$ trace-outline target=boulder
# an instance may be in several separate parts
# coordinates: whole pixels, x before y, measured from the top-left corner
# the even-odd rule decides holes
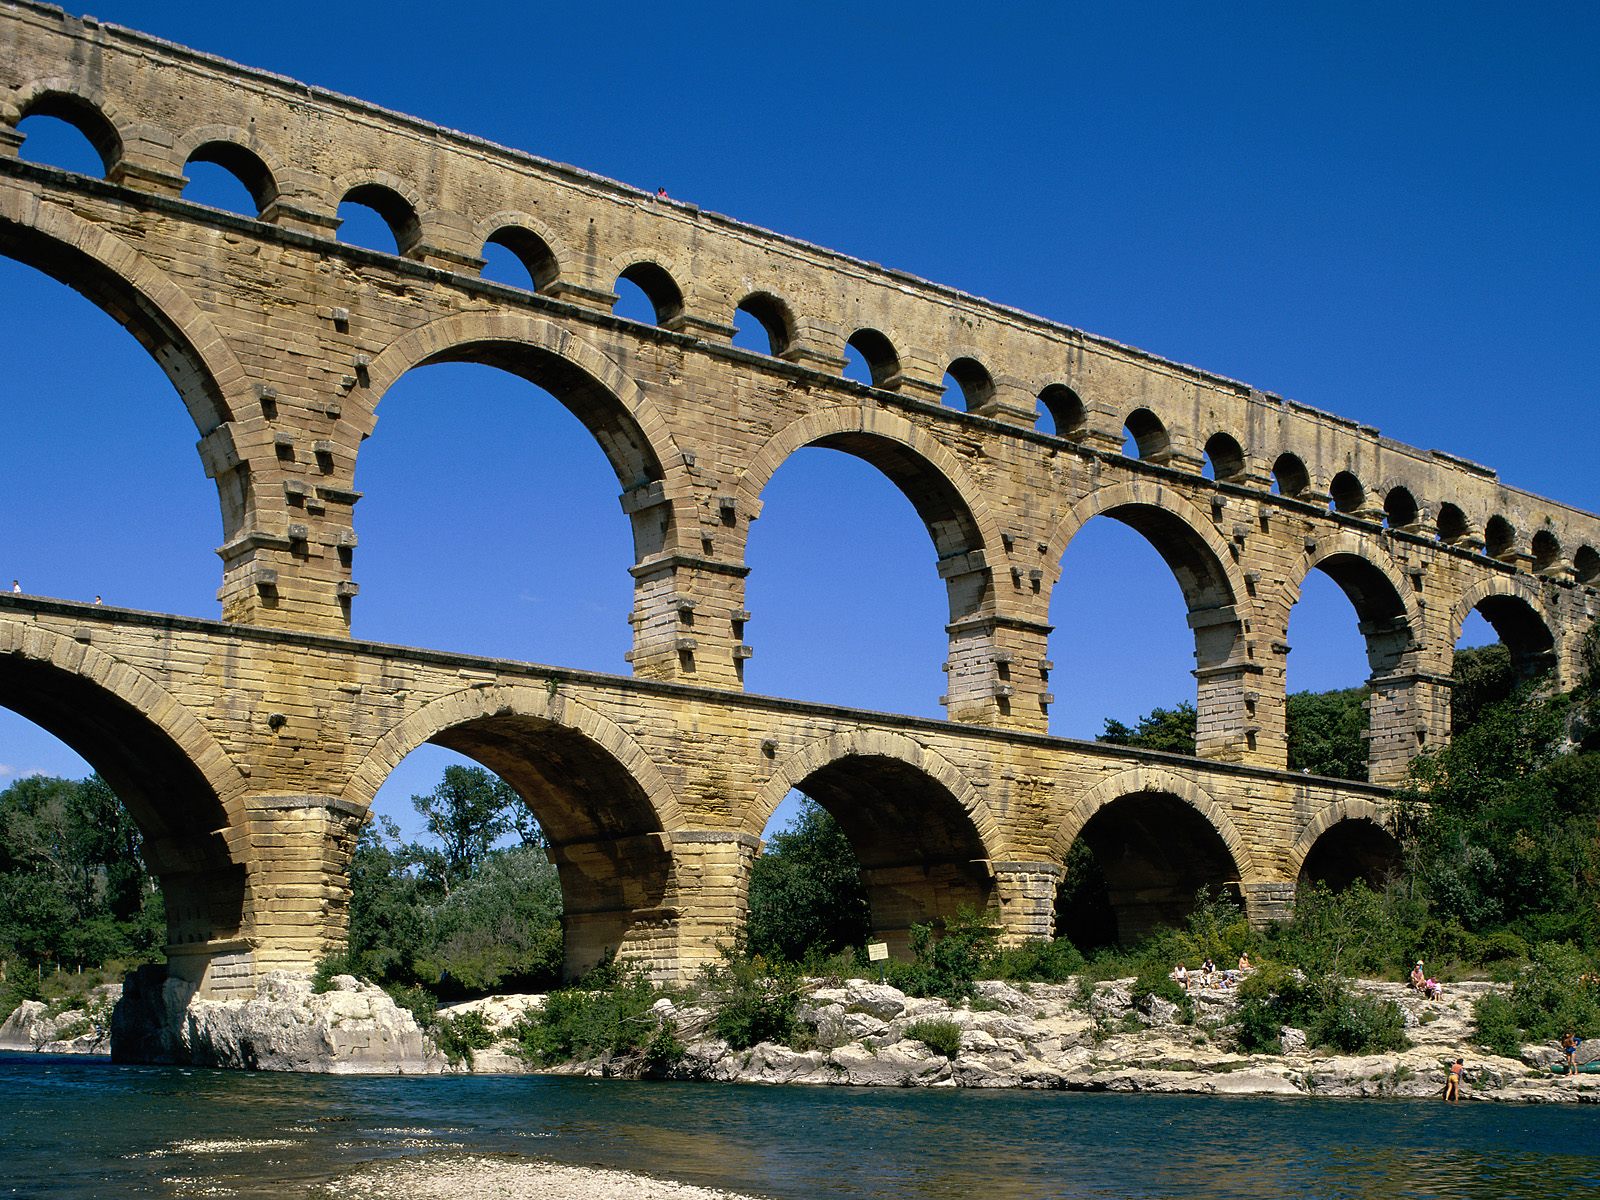
[[[0,1050],[66,1054],[106,1054],[110,1052],[111,1014],[122,992],[122,984],[99,985],[86,993],[82,1004],[54,1014],[41,1001],[24,1001],[0,1025]]]
[[[345,1074],[407,1074],[443,1072],[447,1064],[408,1011],[398,1006],[382,989],[346,975],[334,977],[330,991],[315,993],[309,978],[282,971],[264,976],[250,999],[210,1000],[194,996],[191,985],[166,977],[160,969],[143,968],[131,977],[113,1017],[112,1053],[120,1061]]]

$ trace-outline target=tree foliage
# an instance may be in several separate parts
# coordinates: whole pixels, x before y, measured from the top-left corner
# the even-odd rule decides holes
[[[78,781],[38,776],[20,779],[0,793],[0,961],[33,969],[56,966],[74,969],[99,966],[112,960],[143,961],[157,956],[165,934],[165,916],[159,889],[144,860],[141,833],[116,796],[98,775]]]
[[[870,930],[868,903],[858,861],[848,839],[838,822],[815,802],[804,799],[792,828],[774,835],[752,869],[750,885],[747,942],[750,953],[778,961],[801,963],[865,944]]]
[[[1367,778],[1367,743],[1363,736],[1367,727],[1367,714],[1364,705],[1369,693],[1365,687],[1321,692],[1304,691],[1290,694],[1286,701],[1286,727],[1289,769],[1323,776],[1362,781]]]
[[[1106,718],[1103,731],[1095,740],[1108,744],[1188,755],[1196,755],[1197,715],[1194,705],[1184,702],[1170,709],[1158,707],[1138,719],[1133,728],[1114,718]]]

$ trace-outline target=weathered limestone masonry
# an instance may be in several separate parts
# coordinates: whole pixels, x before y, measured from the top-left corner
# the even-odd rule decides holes
[[[1481,610],[1525,669],[1573,681],[1581,634],[1600,602],[1600,520],[1500,483],[1492,471],[1231,381],[898,273],[352,100],[25,0],[0,0],[0,250],[71,285],[120,319],[163,365],[193,417],[223,517],[222,625],[0,597],[0,700],[69,741],[118,788],[146,830],[171,903],[174,971],[214,995],[240,989],[268,968],[303,968],[343,936],[350,844],[378,785],[406,752],[429,739],[475,756],[536,802],[561,866],[573,967],[616,947],[670,973],[691,969],[742,919],[747,871],[766,818],[789,787],[802,786],[843,820],[866,866],[877,926],[891,937],[964,901],[994,902],[1011,937],[1048,933],[1067,850],[1079,833],[1094,840],[1124,933],[1157,919],[1200,883],[1237,883],[1256,916],[1282,910],[1302,874],[1355,869],[1377,852],[1384,789],[1287,775],[1283,700],[1289,613],[1311,569],[1335,578],[1358,610],[1372,668],[1371,779],[1391,784],[1414,754],[1448,736],[1450,656],[1466,615]],[[387,388],[414,366],[451,359],[490,363],[541,384],[588,426],[612,463],[635,539],[632,680],[349,642],[349,610],[358,593],[355,464]],[[950,603],[947,724],[746,697],[745,542],[768,479],[805,446],[829,446],[872,462],[903,490],[925,521]],[[1051,634],[1047,608],[1066,544],[1094,516],[1126,522],[1170,563],[1190,607],[1202,762],[1119,752],[1044,736],[1052,687],[1075,687],[1072,626]],[[55,115],[83,129],[104,159],[104,180],[19,161],[23,119]],[[182,200],[189,163],[219,163],[245,182],[260,211],[249,219]],[[333,239],[345,199],[377,209],[396,235],[397,255],[352,248]],[[506,246],[529,267],[530,291],[481,279],[486,244]],[[619,279],[639,284],[656,305],[654,326],[612,315]],[[736,307],[767,327],[770,355],[730,345]],[[872,386],[840,377],[848,344],[872,366]],[[946,372],[960,384],[965,409],[942,403]]]

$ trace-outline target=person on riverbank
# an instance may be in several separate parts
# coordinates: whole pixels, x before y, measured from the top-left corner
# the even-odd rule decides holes
[[[1564,1035],[1560,1043],[1566,1067],[1566,1072],[1572,1082],[1576,1082],[1575,1077],[1577,1073],[1576,1053],[1581,1040],[1576,1038],[1573,1031],[1569,1029]]]
[[[1459,1103],[1463,1068],[1463,1060],[1458,1057],[1451,1065],[1448,1072],[1443,1097],[1444,1101],[1448,1103]]]
[[[1425,977],[1422,960],[1417,960],[1409,976],[1410,987],[1415,991],[1422,991],[1425,981]]]
[[[1190,990],[1190,977],[1188,972],[1184,963],[1180,962],[1175,969],[1174,976],[1176,981],[1183,989],[1187,994]]]

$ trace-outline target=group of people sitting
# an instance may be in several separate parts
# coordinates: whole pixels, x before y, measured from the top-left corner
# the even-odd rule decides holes
[[[1242,977],[1253,969],[1247,952],[1240,954],[1237,969],[1219,971],[1211,958],[1207,957],[1196,971],[1190,972],[1184,963],[1179,962],[1171,977],[1187,992],[1196,986],[1230,988],[1236,985]]]
[[[1438,1000],[1442,994],[1442,988],[1437,979],[1425,974],[1423,960],[1417,960],[1409,976],[1409,984],[1412,989],[1422,994],[1427,1000]]]

